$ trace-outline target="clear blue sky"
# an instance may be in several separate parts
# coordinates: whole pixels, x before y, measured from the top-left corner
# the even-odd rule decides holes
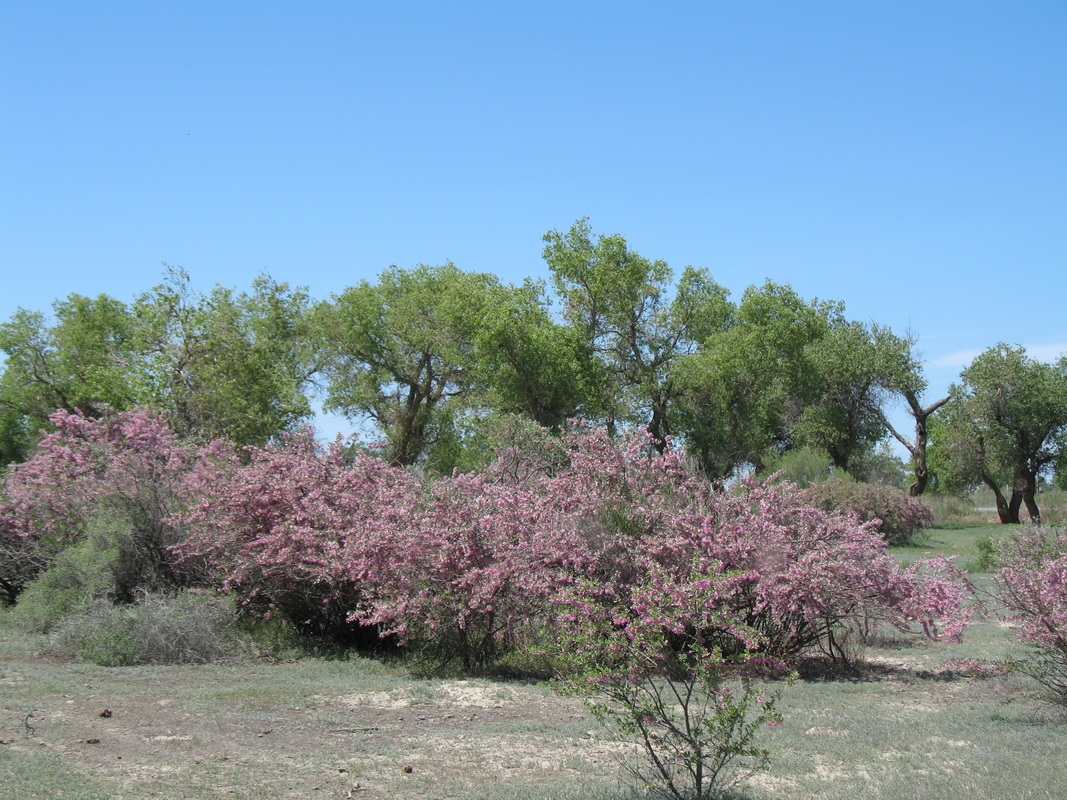
[[[804,297],[843,300],[850,317],[918,334],[934,396],[942,392],[974,354],[1000,341],[1023,344],[1040,357],[1067,350],[1067,4],[1063,2],[492,2],[69,2],[12,0],[0,12],[0,320],[19,307],[46,310],[57,296],[107,293],[126,301],[160,281],[163,262],[185,266],[199,290],[219,283],[244,289],[263,271],[324,298],[388,267],[452,261],[464,269],[493,272],[510,282],[544,275],[541,235],[588,215],[595,232],[623,234],[642,256],[706,267],[735,296],[767,279],[790,284]]]

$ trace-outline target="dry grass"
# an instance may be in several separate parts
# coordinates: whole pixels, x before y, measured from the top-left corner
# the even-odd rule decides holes
[[[108,668],[43,658],[36,654],[44,639],[20,633],[0,614],[0,782],[9,797],[138,800],[146,798],[434,798],[524,800],[628,800],[636,796],[622,765],[630,747],[603,739],[584,707],[537,684],[504,681],[419,679],[377,660],[308,658],[280,664],[202,665]],[[1003,659],[1014,647],[1010,622],[993,616],[975,625],[964,643],[950,644],[883,632],[869,641],[862,674],[847,677],[813,669],[786,693],[781,704],[786,722],[765,734],[776,760],[770,772],[747,783],[744,796],[753,800],[868,800],[924,797],[933,800],[1062,799],[1067,781],[1067,725],[1056,711],[1037,705],[1021,677],[970,678],[945,668],[946,661]],[[926,550],[945,550],[969,557],[975,535],[941,529],[901,557],[916,558]],[[992,588],[988,574],[974,578],[984,592]]]

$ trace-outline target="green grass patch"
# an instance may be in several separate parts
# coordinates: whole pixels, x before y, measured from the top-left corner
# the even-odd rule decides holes
[[[59,754],[45,751],[41,752],[22,748],[14,748],[10,745],[0,745],[0,787],[4,787],[5,796],[22,800],[112,800],[115,796],[115,786],[94,779],[90,769],[76,764]]]
[[[960,568],[973,572],[990,572],[992,567],[985,544],[1008,534],[1020,526],[979,524],[974,525],[955,524],[936,526],[925,529],[917,540],[910,546],[888,548],[889,552],[902,561],[913,562],[923,558],[938,556],[953,557]]]

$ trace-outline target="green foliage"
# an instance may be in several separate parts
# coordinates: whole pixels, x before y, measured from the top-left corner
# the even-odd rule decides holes
[[[767,460],[761,475],[780,473],[781,477],[803,488],[832,479],[877,484],[895,488],[901,488],[906,480],[905,466],[901,460],[889,451],[887,442],[877,449],[857,454],[852,459],[852,470],[848,471],[837,468],[828,454],[819,448],[811,447],[800,447],[787,450]]]
[[[812,447],[802,447],[786,451],[766,461],[764,475],[779,474],[781,478],[804,488],[831,478],[848,479],[837,470],[833,469],[832,459],[824,452]]]
[[[974,571],[991,572],[996,568],[1000,543],[1003,541],[1003,537],[995,537],[991,535],[987,535],[980,538],[975,542],[975,546],[978,552],[978,556],[974,561]]]
[[[239,445],[262,444],[280,432],[293,430],[312,413],[306,393],[317,367],[310,324],[310,300],[303,291],[261,276],[253,282],[251,295],[216,286],[207,297],[190,291],[188,275],[179,268],[168,267],[167,280],[139,297],[132,308],[139,322],[138,334],[143,380],[147,383],[151,408],[165,411],[179,435],[209,439],[224,436]]]
[[[58,408],[98,414],[109,408],[124,409],[144,400],[143,387],[133,366],[136,359],[135,331],[138,320],[124,304],[106,295],[91,299],[74,294],[53,304],[54,323],[50,324],[44,313],[18,309],[10,320],[0,325],[0,347],[5,357],[0,383],[0,410],[4,415],[5,460],[16,460],[28,451],[38,430],[47,427],[49,415]]]
[[[1067,444],[1067,356],[1052,365],[1028,358],[1024,348],[998,344],[977,357],[961,374],[961,382],[950,387],[950,401],[932,428],[931,460],[937,470],[940,486],[947,491],[966,492],[983,484],[995,493],[1001,522],[1020,522],[1019,509],[1024,506],[1035,523],[1041,520],[1036,498],[1040,478],[1050,475]],[[1010,501],[1002,495],[1005,485],[1011,487]]]
[[[6,410],[0,404],[0,477],[2,477],[3,470],[8,464],[21,462],[28,456],[31,439],[29,427],[29,420],[24,416],[11,409]]]
[[[923,385],[909,342],[880,327],[846,321],[842,303],[802,300],[791,287],[767,282],[763,287],[749,287],[727,329],[701,341],[698,350],[678,357],[673,373],[678,394],[679,427],[706,474],[713,479],[725,479],[749,464],[761,472],[773,454],[807,446],[827,452],[837,468],[854,472],[875,468],[869,456],[886,431],[882,405],[900,387]]]
[[[325,409],[375,424],[388,441],[393,464],[421,464],[432,473],[471,469],[484,460],[481,444],[484,421],[499,415],[520,415],[556,432],[569,419],[603,422],[608,428],[647,427],[661,452],[671,435],[683,440],[708,477],[717,481],[764,463],[771,455],[806,444],[828,451],[838,467],[862,476],[886,422],[880,408],[889,392],[913,392],[924,386],[909,343],[883,328],[847,322],[840,302],[804,301],[787,285],[750,286],[737,307],[706,270],[686,267],[678,278],[664,261],[641,257],[621,235],[596,235],[583,218],[564,232],[550,231],[542,238],[552,286],[562,305],[562,321],[552,314],[544,283],[505,286],[494,275],[464,272],[452,264],[386,269],[374,284],[365,281],[314,307],[305,293],[261,276],[246,294],[218,286],[205,295],[194,292],[182,268],[168,266],[164,281],[128,305],[105,295],[92,299],[74,295],[54,304],[52,318],[21,309],[0,327],[0,346],[7,360],[0,381],[0,464],[24,460],[51,412],[58,408],[94,415],[144,406],[165,413],[180,436],[203,440],[224,436],[239,445],[260,445],[281,433],[293,431],[312,414],[308,394],[325,387]]]
[[[561,693],[579,697],[613,739],[638,743],[644,758],[628,768],[649,792],[679,800],[719,798],[744,779],[769,768],[770,753],[756,743],[764,727],[781,725],[782,715],[777,709],[783,688],[773,691],[756,687],[745,677],[730,679],[722,656],[691,637],[676,644],[673,650],[647,649],[623,636],[599,633],[588,627],[577,634],[578,639],[564,641],[562,657],[567,670],[555,683]],[[597,642],[586,641],[587,636],[596,636]]]
[[[715,282],[707,272],[687,266],[672,293],[672,269],[662,260],[650,261],[629,248],[622,235],[594,235],[586,219],[580,219],[565,233],[553,230],[545,234],[543,256],[552,274],[552,282],[564,305],[564,318],[599,365],[601,401],[596,409],[611,431],[618,424],[646,425],[661,448],[675,426],[673,404],[679,395],[672,369],[677,360],[728,327],[734,311],[726,290]]]
[[[830,318],[827,333],[807,345],[804,354],[810,374],[806,393],[799,395],[806,400],[793,429],[793,439],[825,449],[839,468],[852,471],[856,456],[870,449],[885,434],[879,411],[882,398],[879,356],[870,332],[863,324]]]
[[[178,267],[167,267],[166,281],[128,305],[103,294],[93,299],[74,294],[53,304],[53,318],[21,309],[0,326],[0,348],[6,356],[0,383],[0,464],[21,459],[29,452],[38,431],[48,427],[48,416],[57,409],[82,412],[91,417],[142,406],[167,413],[179,434],[207,439],[225,435],[239,444],[262,443],[312,415],[306,392],[317,368],[308,326],[309,298],[302,292],[260,276],[246,295],[217,286],[207,297],[190,291],[188,275]]]
[[[158,532],[151,530],[160,525],[160,519],[136,520],[131,508],[105,503],[89,521],[84,535],[56,555],[48,568],[39,574],[18,596],[15,615],[27,629],[38,632],[49,632],[80,607],[97,601],[128,602],[148,591],[171,587],[171,582],[160,575],[170,567],[157,563],[157,547],[150,542]]]
[[[52,566],[43,572],[19,595],[14,614],[20,625],[29,631],[46,633],[54,629],[85,604],[112,597],[114,585],[113,571],[120,558],[119,551],[114,542],[98,534],[89,536],[60,553]]]
[[[79,612],[69,617],[52,634],[48,648],[52,653],[69,655],[103,666],[126,666],[148,664],[214,663],[237,660],[248,653],[247,646],[236,633],[237,611],[231,598],[182,593],[177,595],[145,595],[135,604],[117,605],[101,600],[85,605]]]
[[[449,421],[456,418],[455,404],[470,388],[469,374],[479,322],[490,303],[493,289],[499,286],[494,276],[464,272],[450,263],[437,267],[422,265],[410,271],[393,267],[382,272],[376,285],[363,281],[317,309],[317,325],[327,352],[328,392],[324,408],[353,417],[367,417],[374,421],[389,440],[391,462],[401,465],[414,465],[438,439],[449,436]]]
[[[918,362],[912,353],[911,341],[897,336],[884,327],[843,320],[839,308],[830,312],[827,333],[807,345],[804,355],[810,366],[807,394],[800,392],[796,395],[805,401],[793,431],[794,441],[818,446],[829,453],[837,466],[868,482],[884,482],[874,480],[880,464],[872,459],[876,446],[885,436],[888,424],[882,408],[892,394],[921,392],[925,385]]]
[[[756,329],[738,326],[706,342],[697,352],[680,358],[674,368],[674,378],[681,394],[676,404],[679,429],[684,433],[687,448],[697,459],[703,472],[709,479],[717,480],[729,477],[745,464],[760,465],[773,450],[782,433],[785,404],[775,363],[762,348],[763,334]]]
[[[569,419],[588,411],[601,392],[603,378],[578,332],[572,328],[555,322],[549,314],[543,284],[528,281],[520,288],[497,287],[474,334],[474,357],[469,365],[475,395],[473,404],[497,414],[516,414],[525,416],[539,425],[557,430]]]
[[[402,466],[420,463],[433,473],[446,474],[454,468],[468,469],[484,461],[485,452],[478,450],[487,418],[521,415],[542,426],[557,429],[569,418],[589,411],[590,398],[601,397],[602,381],[580,337],[570,328],[554,321],[548,313],[543,285],[529,281],[518,288],[504,285],[493,275],[465,272],[450,264],[405,270],[394,267],[384,271],[375,285],[364,281],[317,308],[317,325],[325,353],[328,388],[325,409],[373,421],[389,442],[391,462]]]
[[[877,448],[860,452],[854,455],[851,461],[850,474],[856,479],[863,482],[883,485],[896,488],[904,488],[908,482],[908,470],[904,462],[891,451],[888,441],[883,441]]]

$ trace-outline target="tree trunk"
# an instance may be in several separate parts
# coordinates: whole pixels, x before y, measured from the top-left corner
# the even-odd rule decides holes
[[[1040,510],[1037,505],[1034,491],[1030,490],[1023,493],[1023,501],[1031,521],[1035,524],[1041,524]]]
[[[995,497],[999,523],[1006,524],[1011,522],[1011,512],[1009,504],[999,486],[993,479],[984,473],[982,477],[984,483],[993,491]],[[1018,513],[1016,508],[1016,522],[1018,517]]]
[[[1016,524],[1020,523],[1020,510],[1022,506],[1023,498],[1023,493],[1019,489],[1013,488],[1008,508],[1008,523]],[[1001,521],[1004,522],[1003,518]]]
[[[1040,524],[1041,520],[1040,511],[1036,502],[1037,480],[1037,475],[1027,472],[1022,475],[1022,501],[1026,509],[1031,521],[1035,524]]]
[[[667,437],[670,434],[666,411],[666,401],[654,401],[652,405],[652,415],[648,427],[648,431],[652,438],[652,443],[657,452],[661,454],[665,452],[667,445]]]
[[[847,451],[837,447],[832,446],[827,448],[827,452],[831,459],[835,468],[843,471],[848,472],[849,460]]]
[[[883,422],[892,435],[908,450],[912,457],[914,473],[913,481],[909,489],[909,495],[913,497],[921,497],[927,486],[929,479],[926,454],[928,442],[928,431],[927,418],[950,400],[948,396],[944,397],[923,409],[914,391],[908,390],[903,393],[915,422],[915,437],[912,443],[902,437],[882,415]]]
[[[927,452],[928,438],[928,429],[927,420],[929,416],[947,402],[949,398],[945,397],[924,409],[920,407],[913,394],[909,400],[915,420],[915,438],[914,447],[911,451],[913,458],[914,477],[913,482],[909,489],[909,496],[918,497],[923,494],[928,482]]]

